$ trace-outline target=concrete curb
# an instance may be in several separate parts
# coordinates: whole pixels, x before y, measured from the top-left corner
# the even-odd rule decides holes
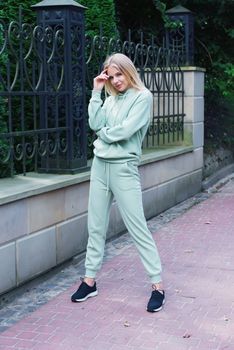
[[[206,190],[216,184],[217,182],[231,174],[234,173],[234,163],[233,163],[219,170],[212,175],[205,179],[202,183],[202,190]]]

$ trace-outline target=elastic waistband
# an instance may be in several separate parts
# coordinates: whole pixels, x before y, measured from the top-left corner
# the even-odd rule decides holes
[[[101,161],[105,163],[114,164],[122,164],[127,163],[129,162],[134,164],[138,166],[139,165],[139,161],[135,159],[127,159],[115,160],[103,158],[99,157],[95,155],[95,159],[96,158]]]

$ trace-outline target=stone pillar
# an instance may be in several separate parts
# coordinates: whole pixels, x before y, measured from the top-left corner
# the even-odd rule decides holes
[[[205,69],[200,68],[196,67],[182,67],[182,71],[184,72],[184,108],[185,118],[184,123],[185,137],[189,143],[193,145],[194,149],[196,149],[204,146],[204,81]]]

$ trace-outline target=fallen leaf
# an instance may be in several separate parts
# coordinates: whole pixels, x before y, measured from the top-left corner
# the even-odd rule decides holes
[[[211,221],[207,221],[207,222],[204,223],[206,224],[211,224]]]
[[[178,289],[175,289],[176,294],[177,293],[180,293],[182,291]]]
[[[186,332],[183,336],[183,338],[190,338],[191,336],[191,334],[187,333]]]

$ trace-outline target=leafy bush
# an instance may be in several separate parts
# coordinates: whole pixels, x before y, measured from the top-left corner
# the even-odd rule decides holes
[[[102,31],[102,35],[109,37],[115,36],[116,30],[116,22],[115,13],[114,0],[79,0],[79,3],[87,8],[85,12],[86,26],[86,33],[92,36],[98,35],[100,31],[100,26]]]
[[[233,151],[234,151],[234,91],[233,87],[234,69],[230,64],[222,64],[220,65],[214,64],[213,69],[209,69],[207,76],[206,74],[205,91],[205,151],[210,152],[218,147],[223,146]]]

